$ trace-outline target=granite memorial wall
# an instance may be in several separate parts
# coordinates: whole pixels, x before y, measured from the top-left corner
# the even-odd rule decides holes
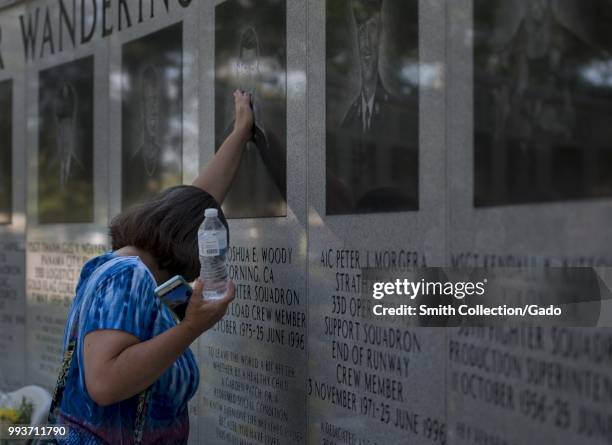
[[[609,20],[612,3],[605,1],[585,2],[573,1],[475,1],[448,2],[448,19],[448,155],[449,260],[456,266],[495,268],[609,267],[611,233],[603,228],[612,211],[606,196],[612,177],[600,173],[610,167],[608,141],[597,140],[609,131],[599,123],[609,114],[609,93],[610,39],[601,27]],[[520,326],[460,327],[448,331],[447,356],[447,414],[453,443],[605,443],[610,441],[610,355],[606,352],[612,333],[609,328]],[[506,294],[517,301],[537,301],[541,296],[530,281],[507,285]],[[571,279],[559,284],[571,287]],[[588,137],[580,133],[590,128]],[[606,301],[592,303],[604,307]]]
[[[226,317],[191,346],[200,365],[201,385],[190,404],[191,443],[451,444],[610,443],[612,434],[612,331],[602,328],[457,326],[426,318],[388,318],[372,316],[371,283],[392,275],[411,277],[428,267],[605,267],[610,265],[612,164],[609,130],[612,39],[606,26],[612,18],[612,2],[464,0],[176,0],[114,1],[37,0],[0,8],[0,390],[33,383],[51,389],[59,366],[64,323],[82,264],[110,248],[106,226],[121,210],[169,186],[191,182],[232,127],[231,90],[239,87],[254,92],[256,134],[245,150],[236,182],[224,206],[230,223],[229,273],[238,290]],[[527,282],[506,290],[517,299],[537,298]]]

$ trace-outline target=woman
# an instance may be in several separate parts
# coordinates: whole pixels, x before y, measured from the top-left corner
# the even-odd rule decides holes
[[[235,286],[230,282],[225,298],[214,301],[205,301],[201,298],[203,285],[198,279],[182,320],[177,325],[170,311],[154,294],[155,287],[177,274],[193,281],[199,274],[197,230],[203,219],[205,207],[218,207],[223,202],[238,167],[243,148],[250,137],[253,123],[249,94],[237,91],[234,95],[236,115],[234,129],[207,166],[191,185],[170,188],[151,201],[123,213],[113,220],[110,229],[113,251],[92,259],[83,267],[67,322],[64,341],[65,359],[56,390],[51,418],[52,422],[69,425],[68,437],[55,439],[62,444],[165,444],[186,443],[189,431],[187,404],[199,385],[198,366],[188,346],[223,317],[235,293]]]

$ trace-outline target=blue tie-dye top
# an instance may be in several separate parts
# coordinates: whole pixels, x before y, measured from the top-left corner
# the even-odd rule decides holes
[[[100,406],[91,399],[86,389],[84,377],[83,340],[89,332],[102,329],[114,329],[128,332],[143,341],[151,339],[176,325],[171,312],[154,294],[156,283],[151,273],[138,257],[121,257],[110,252],[90,260],[84,266],[77,286],[75,298],[69,313],[64,338],[64,350],[73,336],[77,340],[61,403],[58,423],[69,424],[70,437],[57,441],[61,444],[132,444],[134,440],[135,415],[138,396],[107,406]],[[189,348],[179,358],[151,387],[145,417],[142,444],[182,444],[187,442],[189,427],[187,404],[199,385],[199,373],[196,361]],[[94,271],[108,261],[106,268],[93,275]]]

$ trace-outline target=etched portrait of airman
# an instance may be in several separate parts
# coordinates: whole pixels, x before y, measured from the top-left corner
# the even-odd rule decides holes
[[[54,110],[55,128],[57,144],[57,158],[59,162],[59,176],[60,186],[63,190],[70,179],[71,169],[76,164],[80,164],[75,151],[76,137],[76,133],[78,101],[76,90],[72,84],[68,82],[64,82],[57,91],[54,102]]]
[[[350,15],[344,20],[352,30],[353,39],[352,46],[357,53],[348,69],[357,73],[357,83],[351,94],[353,98],[338,126],[328,120],[327,139],[327,214],[390,212],[388,211],[418,210],[418,84],[414,85],[409,94],[403,95],[392,93],[386,88],[382,73],[392,71],[398,67],[384,66],[382,54],[384,50],[385,17],[390,20],[388,10],[385,16],[384,4],[388,3],[401,13],[401,8],[413,2],[403,4],[392,0],[350,0],[344,13]],[[332,38],[328,44],[327,67],[328,108],[330,115],[337,114],[337,108],[328,95],[341,95],[341,91],[346,89],[346,84],[332,84],[332,80],[340,69],[334,61],[342,54],[345,59],[350,48],[338,48],[335,44],[337,39]],[[388,31],[386,38],[400,40],[403,36]],[[328,25],[328,34],[339,32]],[[405,16],[406,21],[417,18]]]
[[[224,204],[225,215],[229,218],[252,218],[282,216],[286,215],[286,27],[285,0],[265,0],[255,3],[228,0],[216,6],[215,13],[216,44],[215,53],[215,136],[218,146],[233,128],[232,105],[227,99],[233,90],[238,89],[251,93],[254,118],[253,134],[242,156],[236,177]]]
[[[39,75],[39,139],[38,162],[38,222],[42,224],[53,223],[88,223],[93,221],[93,162],[94,84],[93,57],[89,56],[43,70]]]
[[[610,45],[596,33],[598,18],[584,1],[537,0],[526,2],[479,1],[475,2],[475,88],[475,190],[474,201],[476,206],[490,206],[593,198],[612,195],[612,132],[607,124],[612,116],[612,84],[605,81],[605,71],[612,58]]]
[[[183,59],[182,44],[182,23],[177,23],[126,43],[122,47],[122,166],[121,199],[123,208],[140,203],[153,196],[165,188],[182,183],[182,144],[183,114],[182,63]]]

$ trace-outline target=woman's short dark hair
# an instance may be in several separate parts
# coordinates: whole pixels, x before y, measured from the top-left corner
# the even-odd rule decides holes
[[[181,185],[169,188],[147,202],[127,209],[112,220],[109,228],[113,251],[128,246],[132,246],[150,253],[156,260],[160,269],[169,271],[171,276],[181,275],[190,282],[199,276],[200,266],[198,250],[197,231],[204,218],[204,211],[208,208],[218,208],[219,218],[227,228],[227,222],[218,204],[210,194],[203,190],[194,186]]]

